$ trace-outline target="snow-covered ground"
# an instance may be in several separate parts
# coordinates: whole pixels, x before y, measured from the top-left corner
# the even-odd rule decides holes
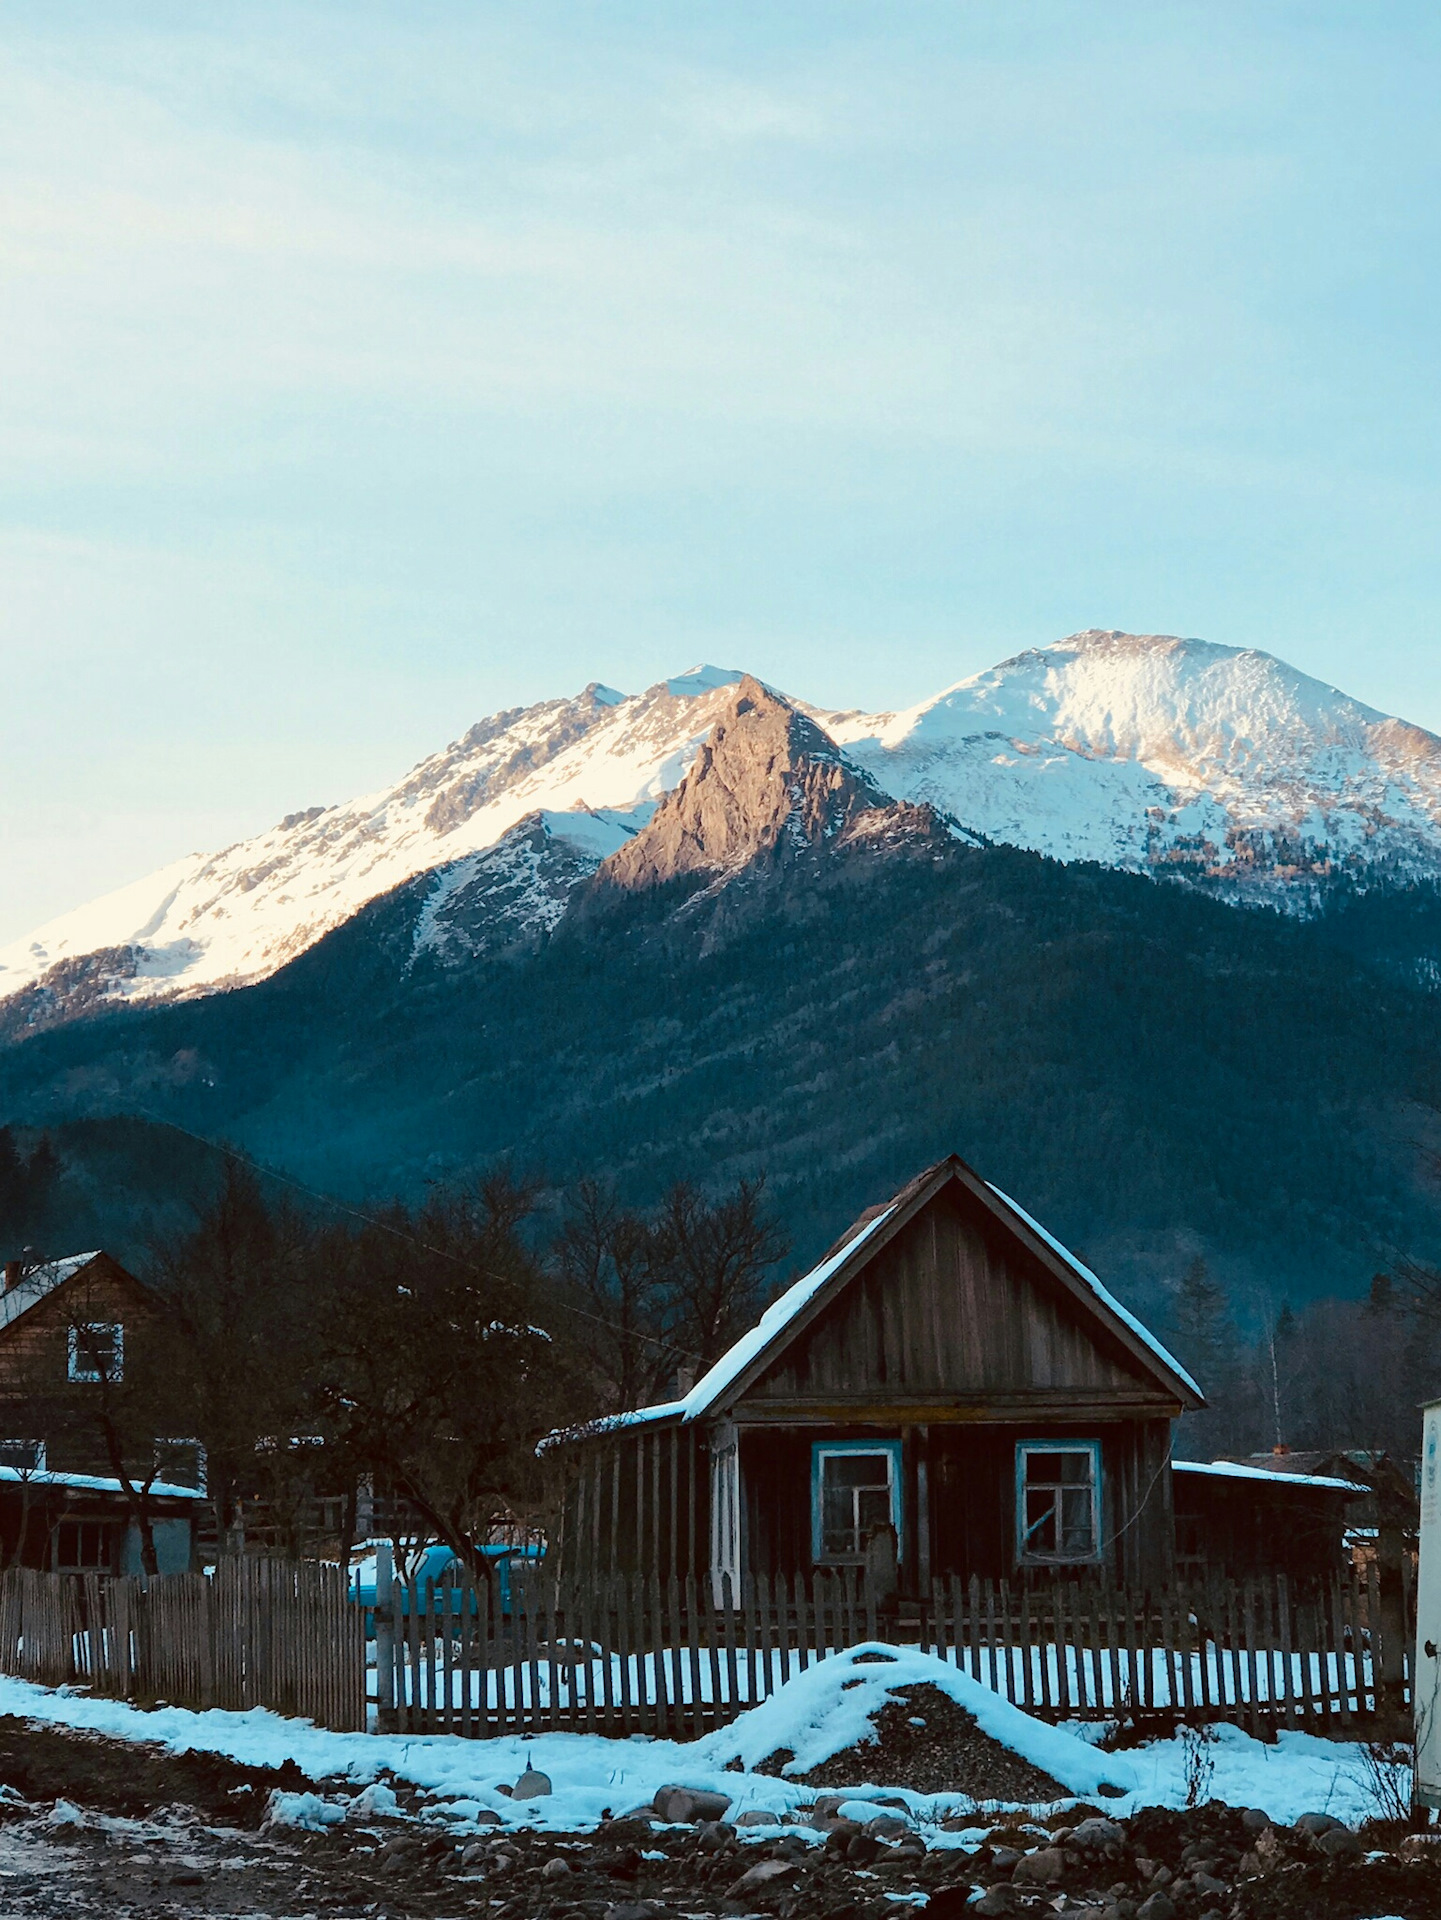
[[[753,1772],[754,1763],[787,1746],[802,1771],[855,1744],[888,1689],[924,1682],[939,1686],[975,1715],[984,1732],[1060,1780],[1078,1799],[1103,1794],[1107,1812],[1119,1817],[1151,1804],[1183,1808],[1194,1785],[1199,1750],[1204,1797],[1262,1809],[1277,1823],[1320,1811],[1353,1825],[1378,1812],[1373,1766],[1363,1745],[1285,1732],[1270,1746],[1229,1725],[1212,1729],[1202,1746],[1182,1735],[1113,1754],[1099,1749],[1100,1726],[1053,1728],[1030,1718],[942,1662],[905,1650],[855,1648],[802,1675],[769,1701],[695,1743],[561,1733],[473,1741],[454,1737],[333,1733],[259,1709],[244,1713],[160,1708],[147,1712],[123,1703],[0,1677],[0,1714],[160,1745],[172,1751],[207,1750],[250,1765],[277,1767],[290,1758],[311,1778],[346,1785],[282,1800],[277,1813],[301,1824],[319,1824],[385,1809],[385,1788],[364,1794],[387,1774],[424,1792],[428,1818],[463,1831],[484,1823],[575,1832],[646,1804],[668,1783],[722,1792],[731,1798],[730,1819],[752,1811],[792,1817],[816,1795],[793,1780]],[[1005,1802],[901,1791],[880,1778],[856,1783],[858,1804],[880,1794],[905,1803],[930,1845],[961,1844],[965,1831],[940,1831],[940,1820],[974,1812],[981,1824]],[[516,1801],[505,1791],[530,1767],[549,1777],[551,1792]],[[885,1660],[857,1662],[868,1651]]]

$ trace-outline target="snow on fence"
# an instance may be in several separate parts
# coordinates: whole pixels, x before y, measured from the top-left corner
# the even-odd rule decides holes
[[[496,1612],[486,1585],[395,1582],[376,1608],[376,1701],[382,1729],[483,1736],[556,1730],[695,1737],[765,1699],[794,1674],[861,1640],[885,1640],[931,1651],[1042,1720],[1094,1717],[1235,1722],[1260,1735],[1282,1726],[1336,1732],[1405,1706],[1407,1656],[1404,1623],[1384,1638],[1374,1572],[1335,1580],[1329,1590],[1295,1596],[1283,1579],[1187,1587],[1144,1597],[1093,1584],[1060,1582],[1029,1592],[979,1580],[936,1582],[927,1605],[887,1610],[853,1573],[746,1579],[717,1606],[705,1581],[614,1578],[562,1589],[538,1576],[515,1581],[510,1611]]]
[[[339,1731],[364,1730],[366,1723],[364,1622],[338,1567],[246,1558],[223,1561],[209,1573],[138,1577],[81,1576],[12,1569],[0,1574],[0,1671],[50,1685],[80,1684],[106,1695],[203,1709],[267,1707]]]

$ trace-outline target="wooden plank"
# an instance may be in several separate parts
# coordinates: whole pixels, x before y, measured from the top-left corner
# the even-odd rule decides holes
[[[1333,1577],[1326,1596],[1330,1633],[1328,1637],[1332,1650],[1332,1667],[1339,1720],[1344,1733],[1350,1733],[1353,1718],[1349,1688],[1347,1684],[1346,1669],[1344,1624],[1339,1581]]]
[[[735,1595],[731,1575],[727,1573],[722,1576],[722,1628],[724,1637],[727,1695],[731,1718],[739,1709],[738,1674]]]
[[[698,1738],[708,1722],[703,1697],[702,1670],[702,1637],[697,1583],[693,1572],[687,1572],[681,1590],[683,1595],[685,1631],[688,1656],[691,1703],[691,1738]]]

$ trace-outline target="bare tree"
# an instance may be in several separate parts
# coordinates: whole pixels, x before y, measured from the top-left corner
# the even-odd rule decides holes
[[[572,1191],[555,1248],[556,1265],[563,1281],[573,1290],[587,1320],[586,1336],[596,1360],[603,1398],[609,1411],[628,1409],[657,1398],[668,1375],[685,1356],[668,1337],[674,1313],[664,1286],[655,1232],[641,1215],[618,1204],[610,1184],[586,1177]]]
[[[652,1263],[668,1303],[668,1321],[678,1344],[693,1354],[702,1366],[709,1366],[752,1324],[764,1302],[772,1269],[789,1251],[789,1241],[765,1207],[765,1179],[743,1179],[719,1200],[708,1200],[692,1182],[680,1180],[666,1193],[652,1227]]]

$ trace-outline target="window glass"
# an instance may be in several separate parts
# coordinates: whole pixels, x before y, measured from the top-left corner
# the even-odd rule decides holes
[[[0,1466],[16,1469],[22,1472],[39,1472],[45,1469],[45,1442],[33,1439],[0,1439]]]
[[[1100,1555],[1099,1443],[1079,1442],[1055,1447],[1023,1443],[1018,1449],[1018,1550],[1021,1561],[1088,1562]]]
[[[877,1528],[888,1524],[899,1527],[895,1499],[895,1466],[893,1449],[831,1451],[821,1446],[817,1450],[819,1517],[818,1558],[831,1562],[858,1562],[864,1558],[866,1541]]]
[[[68,1339],[69,1378],[74,1381],[118,1381],[123,1375],[123,1327],[118,1324],[95,1323],[70,1328]]]

